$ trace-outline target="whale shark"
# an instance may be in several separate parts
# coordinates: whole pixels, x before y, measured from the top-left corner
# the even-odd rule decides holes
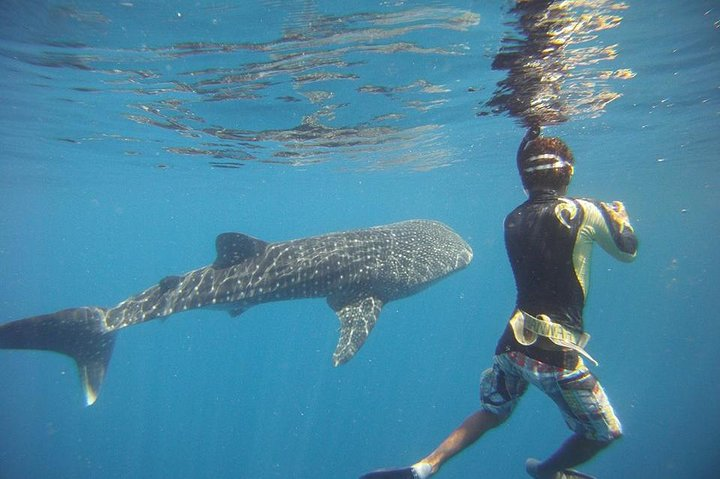
[[[126,327],[189,310],[204,308],[224,310],[236,317],[251,307],[268,302],[308,298],[325,298],[340,320],[339,340],[332,357],[335,367],[349,361],[363,345],[374,326],[384,305],[391,301],[413,295],[445,277],[468,266],[474,256],[471,247],[452,229],[440,222],[428,220],[410,220],[393,224],[272,243],[241,233],[223,233],[216,237],[217,257],[213,263],[182,275],[165,277],[156,284],[110,308],[85,306],[17,320],[0,325],[0,348],[46,350],[64,354],[75,359],[88,407],[95,403],[106,374],[118,331]]]

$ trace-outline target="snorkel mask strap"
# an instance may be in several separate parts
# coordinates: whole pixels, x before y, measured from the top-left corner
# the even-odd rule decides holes
[[[570,174],[572,175],[574,171],[574,168],[572,164],[559,155],[547,153],[533,156],[526,159],[525,162],[531,164],[531,165],[523,169],[524,173],[529,173],[542,170],[555,169],[566,167],[570,167]],[[536,165],[532,165],[539,160],[555,160],[551,163],[544,163]]]

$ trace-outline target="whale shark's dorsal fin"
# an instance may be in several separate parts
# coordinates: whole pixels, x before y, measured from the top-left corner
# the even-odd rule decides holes
[[[366,296],[342,304],[338,298],[328,297],[328,303],[336,312],[341,324],[339,341],[333,356],[333,362],[336,367],[343,364],[351,359],[364,343],[374,326],[377,320],[383,305],[383,301],[376,297]]]
[[[259,255],[263,253],[269,243],[263,241],[241,233],[234,233],[230,232],[217,235],[216,242],[217,257],[212,266],[215,269],[223,269],[240,263],[248,259]]]

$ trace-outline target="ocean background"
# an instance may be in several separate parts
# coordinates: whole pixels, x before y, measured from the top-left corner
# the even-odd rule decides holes
[[[218,311],[193,311],[121,331],[98,403],[85,408],[74,361],[56,353],[0,350],[0,478],[354,478],[374,468],[409,465],[427,454],[478,405],[478,382],[513,306],[515,290],[501,235],[504,215],[525,199],[515,168],[515,151],[525,129],[508,114],[488,112],[485,105],[506,73],[490,68],[511,18],[509,1],[162,1],[0,1],[0,322],[83,305],[111,306],[160,280],[213,262],[215,235],[235,230],[272,242],[422,217],[449,224],[472,245],[476,257],[468,268],[411,297],[387,305],[367,343],[350,363],[334,369],[330,359],[337,340],[338,320],[323,299],[272,303],[255,307],[236,319]],[[593,338],[588,348],[601,364],[594,368],[624,425],[624,438],[582,469],[601,478],[712,478],[720,465],[719,299],[720,135],[720,3],[710,0],[629,0],[622,6],[605,5],[623,19],[615,28],[600,30],[585,46],[610,47],[618,53],[600,62],[580,63],[575,71],[632,70],[632,78],[610,79],[601,86],[618,94],[601,110],[580,112],[546,130],[565,139],[577,157],[572,195],[625,202],[641,242],[636,263],[620,264],[597,249],[584,321]],[[556,407],[537,390],[530,390],[510,420],[445,466],[437,478],[523,478],[526,457],[547,457],[569,434]]]

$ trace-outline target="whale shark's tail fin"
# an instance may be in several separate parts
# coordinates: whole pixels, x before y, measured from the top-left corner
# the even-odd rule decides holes
[[[107,309],[95,307],[83,307],[63,310],[58,312],[19,320],[0,325],[0,349],[32,349],[58,352],[72,357],[76,362],[83,385],[87,405],[92,405],[97,398],[113,351],[116,332],[107,331],[104,321]]]

